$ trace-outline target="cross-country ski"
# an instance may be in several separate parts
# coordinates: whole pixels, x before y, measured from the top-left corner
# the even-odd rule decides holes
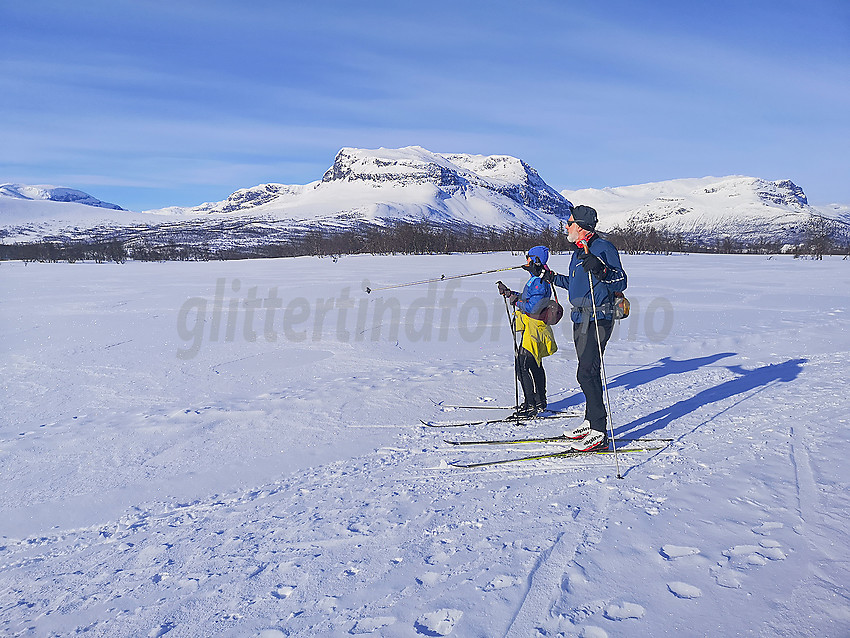
[[[477,425],[490,425],[502,423],[507,423],[520,424],[524,425],[538,421],[542,421],[558,419],[568,419],[582,416],[582,413],[569,410],[563,411],[550,411],[527,417],[517,416],[513,414],[505,417],[493,419],[469,420],[419,420],[423,425],[436,428],[472,426]]]
[[[614,452],[611,450],[595,450],[589,451],[565,450],[563,451],[531,455],[519,457],[501,458],[493,460],[469,463],[457,462],[451,462],[447,464],[459,468],[476,468],[551,459],[569,459],[584,458],[590,456],[613,456]],[[627,448],[620,450],[620,453],[646,453],[660,451],[664,449],[663,445],[654,447],[636,448]]]
[[[477,440],[445,440],[447,444],[458,446],[485,445],[513,445],[543,443],[544,444],[553,444],[570,443],[574,440],[562,435],[557,436],[533,438],[505,439]],[[616,438],[615,444],[625,443],[644,442],[663,442],[668,443],[675,440],[671,438],[660,438],[643,437],[639,438]]]

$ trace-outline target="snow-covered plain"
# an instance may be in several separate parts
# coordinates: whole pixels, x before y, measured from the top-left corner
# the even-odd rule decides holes
[[[442,636],[850,636],[850,566],[847,372],[850,359],[850,260],[752,256],[624,256],[634,314],[620,325],[606,355],[617,434],[674,438],[663,452],[620,456],[621,481],[610,457],[540,461],[470,470],[447,467],[445,462],[528,454],[542,448],[451,448],[443,439],[559,434],[564,426],[552,420],[524,425],[426,429],[418,420],[492,416],[499,411],[439,409],[432,401],[488,405],[513,403],[512,344],[496,278],[518,289],[524,281],[521,270],[364,295],[363,288],[515,265],[519,257],[503,254],[480,255],[313,258],[241,262],[89,264],[0,264],[0,328],[2,332],[0,444],[0,634],[12,636]],[[573,347],[565,325],[558,325],[559,352],[545,361],[552,406],[579,407]],[[568,255],[553,255],[551,267],[564,270]]]

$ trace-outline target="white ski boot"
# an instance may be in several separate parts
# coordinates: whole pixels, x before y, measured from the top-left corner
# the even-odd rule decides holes
[[[565,431],[563,435],[565,438],[573,440],[583,439],[591,430],[589,420],[584,420],[579,426],[574,429]]]
[[[588,434],[579,441],[573,443],[572,448],[577,451],[586,452],[590,451],[605,450],[608,446],[608,442],[606,433],[595,430],[590,430]]]

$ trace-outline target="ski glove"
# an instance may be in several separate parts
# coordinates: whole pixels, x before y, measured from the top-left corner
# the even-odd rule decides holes
[[[544,271],[541,278],[548,283],[553,284],[554,280],[558,273],[556,273],[547,268]]]
[[[604,278],[608,270],[604,263],[596,256],[591,253],[587,253],[582,260],[582,266],[585,272],[591,273],[600,280]]]
[[[496,283],[500,295],[507,297],[511,294],[511,290],[500,281],[497,281]]]

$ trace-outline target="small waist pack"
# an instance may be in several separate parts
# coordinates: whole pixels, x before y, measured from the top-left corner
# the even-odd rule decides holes
[[[555,325],[563,318],[564,310],[560,303],[556,300],[549,300],[543,310],[538,315],[539,319],[548,325]]]
[[[540,319],[547,325],[555,325],[563,318],[564,310],[560,304],[557,297],[557,293],[553,285],[551,289],[555,299],[550,299],[540,314]]]
[[[623,319],[628,317],[630,312],[630,303],[629,301],[622,292],[613,292],[613,319],[618,320]]]

